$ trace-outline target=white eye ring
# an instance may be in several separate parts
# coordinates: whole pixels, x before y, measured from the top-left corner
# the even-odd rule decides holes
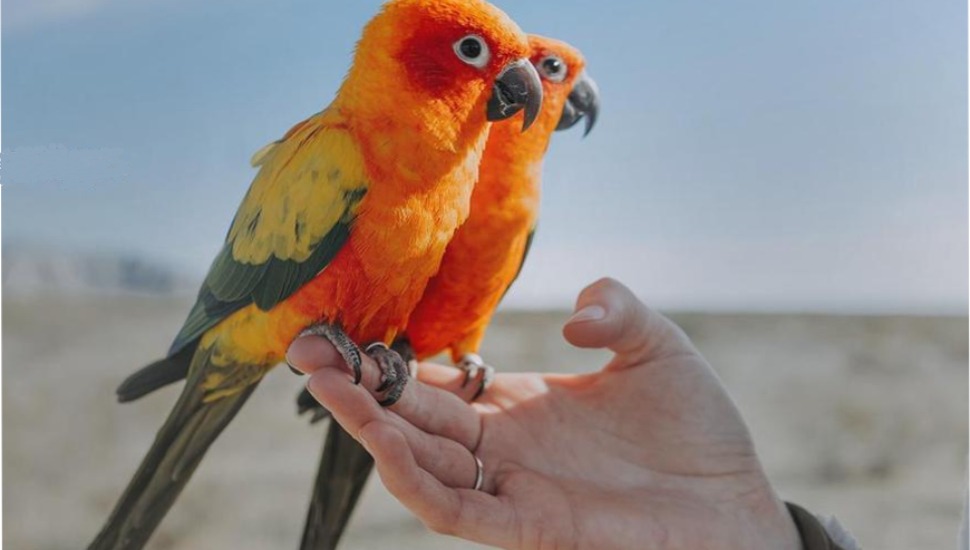
[[[536,69],[542,77],[552,82],[558,83],[563,81],[566,77],[568,72],[567,64],[559,57],[554,55],[550,55],[541,59],[536,65]]]
[[[487,44],[484,39],[479,36],[474,34],[470,34],[460,39],[453,44],[453,48],[456,55],[465,63],[479,69],[485,68],[490,58],[490,52]]]

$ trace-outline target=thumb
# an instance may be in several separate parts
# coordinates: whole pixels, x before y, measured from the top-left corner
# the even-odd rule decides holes
[[[563,329],[564,336],[569,343],[582,348],[608,348],[617,355],[609,368],[623,367],[685,353],[696,354],[696,350],[682,330],[661,314],[647,307],[624,285],[610,278],[604,278],[586,287],[578,297],[574,314],[566,323]]]

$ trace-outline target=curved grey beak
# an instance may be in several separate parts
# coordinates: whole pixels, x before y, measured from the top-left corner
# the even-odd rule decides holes
[[[599,90],[594,80],[584,71],[577,79],[567,99],[559,122],[556,131],[569,129],[581,119],[586,118],[584,137],[590,133],[596,121],[599,108]]]
[[[498,121],[507,119],[524,109],[523,131],[529,128],[538,116],[542,101],[542,85],[537,71],[527,59],[521,59],[506,66],[496,79],[493,85],[492,95],[487,104],[487,120],[492,121]]]

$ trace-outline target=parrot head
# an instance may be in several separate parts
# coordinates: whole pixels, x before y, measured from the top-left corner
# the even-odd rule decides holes
[[[530,35],[529,40],[532,51],[530,59],[539,72],[543,86],[545,102],[542,115],[547,114],[553,121],[550,129],[561,130],[569,129],[581,120],[585,119],[584,136],[589,134],[595,124],[599,107],[599,94],[597,86],[585,69],[585,59],[577,49],[561,41],[537,35]]]
[[[530,51],[530,61],[539,73],[543,92],[543,105],[535,123],[535,129],[524,135],[514,134],[511,129],[504,127],[492,128],[492,135],[496,141],[507,141],[515,144],[518,156],[539,158],[546,153],[553,131],[570,129],[581,120],[585,120],[585,135],[589,134],[596,121],[599,108],[599,95],[597,85],[587,73],[585,60],[580,51],[565,42],[538,35],[529,35]]]
[[[523,111],[523,130],[529,127],[537,117],[542,103],[542,88],[538,74],[529,59],[530,49],[527,37],[505,13],[483,0],[390,0],[367,25],[357,46],[354,63],[342,89],[354,96],[359,110],[379,115],[389,113],[420,131],[441,132],[444,143],[471,123],[503,120]]]

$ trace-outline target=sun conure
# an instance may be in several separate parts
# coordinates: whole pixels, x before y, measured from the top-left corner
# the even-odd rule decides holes
[[[474,397],[487,385],[491,375],[478,353],[488,325],[500,301],[519,274],[532,242],[539,212],[543,160],[553,131],[568,129],[584,118],[586,136],[595,124],[599,106],[598,87],[585,71],[585,60],[579,51],[565,42],[530,34],[531,58],[542,79],[544,103],[533,129],[527,133],[511,131],[509,126],[494,126],[489,136],[472,199],[471,214],[449,244],[438,273],[430,281],[421,300],[408,321],[405,338],[419,361],[447,351],[454,362],[474,377],[478,371],[484,375]]]
[[[585,71],[585,61],[578,50],[558,40],[532,35],[528,38],[532,49],[530,59],[540,73],[543,89],[543,106],[531,130],[522,134],[513,124],[495,124],[491,129],[472,199],[470,216],[449,243],[439,271],[430,282],[408,323],[405,336],[412,349],[402,339],[394,347],[422,360],[447,350],[459,366],[482,374],[475,396],[485,387],[491,368],[484,365],[478,353],[486,328],[498,304],[518,274],[531,242],[538,214],[543,159],[553,131],[568,129],[584,118],[587,134],[593,126],[598,112],[598,92],[595,84]],[[333,459],[329,455],[340,446],[330,435],[326,443],[305,527],[302,549],[332,548],[343,529],[355,500],[336,501],[331,486]],[[298,399],[299,411],[315,410],[314,421],[326,417],[326,412],[305,390]],[[367,475],[356,480],[362,487]]]
[[[468,214],[471,195],[491,121],[506,119],[523,110],[525,128],[533,122],[541,104],[541,84],[529,57],[528,39],[504,13],[482,0],[390,0],[364,28],[348,75],[329,107],[292,128],[283,138],[257,153],[253,163],[260,168],[231,225],[225,244],[215,259],[192,308],[167,357],[133,374],[117,389],[120,401],[131,400],[184,377],[187,384],[149,451],[91,548],[141,548],[167,512],[208,449],[270,368],[281,362],[290,343],[308,326],[331,340],[358,374],[361,352],[354,342],[365,344],[386,371],[388,403],[398,397],[406,379],[404,361],[385,347],[399,335],[429,280],[438,270],[445,248]]]

